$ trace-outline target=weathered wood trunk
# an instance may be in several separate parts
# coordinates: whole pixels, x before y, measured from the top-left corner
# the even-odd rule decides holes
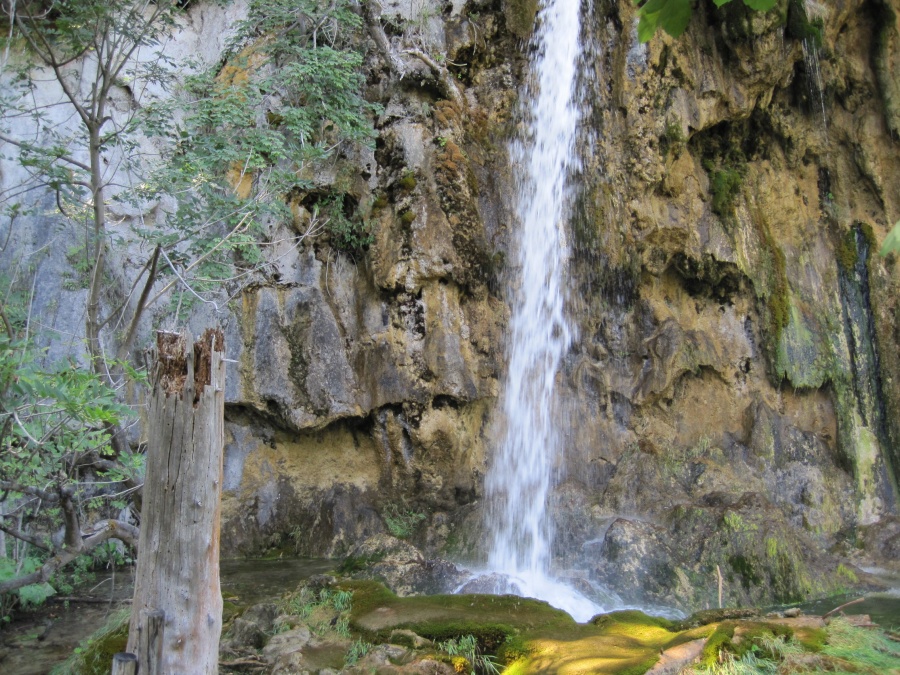
[[[224,430],[224,339],[221,330],[207,330],[199,342],[192,345],[190,335],[158,332],[152,379],[146,473],[134,598],[127,651],[138,654],[143,670],[148,655],[140,654],[142,610],[163,610],[165,619],[162,654],[158,672],[169,675],[217,673],[219,641],[222,621],[222,602],[219,578],[219,546]]]

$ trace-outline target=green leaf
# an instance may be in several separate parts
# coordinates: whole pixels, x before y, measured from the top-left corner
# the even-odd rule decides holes
[[[640,9],[640,14],[656,14],[666,9],[667,4],[671,0],[648,0]]]
[[[692,15],[691,0],[649,0],[638,12],[640,18],[638,26],[638,40],[643,43],[650,40],[659,26],[675,39],[685,31]]]
[[[721,7],[730,2],[732,1],[730,0],[713,0],[715,5],[718,7]],[[747,0],[745,0],[746,3]]]
[[[777,0],[743,0],[745,5],[746,5],[752,9],[765,12],[770,10],[777,4]]]
[[[686,29],[690,21],[692,13],[691,6],[691,0],[669,0],[664,10],[660,12],[660,16],[658,22],[660,27],[673,38],[678,38]]]
[[[653,14],[640,14],[639,17],[640,17],[637,29],[639,42],[644,43],[648,42],[656,32],[657,26],[658,13]]]
[[[887,255],[888,253],[900,251],[900,219],[895,224],[890,232],[885,239],[879,253],[883,256]]]
[[[56,594],[56,590],[47,583],[42,583],[38,584],[33,584],[22,587],[18,590],[19,596],[23,604],[35,606],[42,604],[48,598]]]

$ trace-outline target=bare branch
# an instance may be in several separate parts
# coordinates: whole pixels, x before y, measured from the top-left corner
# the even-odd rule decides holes
[[[118,539],[133,548],[137,548],[139,534],[137,528],[130,524],[122,521],[109,519],[100,521],[93,526],[91,534],[83,539],[83,545],[80,551],[76,551],[67,549],[59,551],[52,557],[38,570],[31,574],[9,580],[0,584],[0,595],[9,593],[25,586],[49,581],[58,570],[84,553],[91,550],[105,541],[111,539]]]
[[[91,171],[89,166],[66,155],[58,154],[54,158],[76,167],[84,171]],[[25,149],[31,148],[31,145],[14,139],[1,133],[0,136],[0,141]]]

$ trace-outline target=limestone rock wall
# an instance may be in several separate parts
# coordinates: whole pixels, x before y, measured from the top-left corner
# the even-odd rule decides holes
[[[553,507],[559,522],[555,545],[560,570],[612,588],[626,599],[697,607],[714,603],[718,565],[729,603],[791,600],[853,582],[850,562],[883,562],[896,530],[900,427],[896,258],[876,251],[900,211],[900,154],[895,66],[900,58],[897,0],[837,0],[824,5],[785,0],[768,15],[699,1],[689,31],[677,41],[659,33],[647,46],[637,42],[635,9],[628,0],[594,0],[585,27],[583,160],[572,205],[571,307],[581,335],[560,376],[568,453]],[[399,529],[430,551],[475,560],[483,550],[482,479],[491,454],[494,410],[503,376],[509,243],[515,236],[506,143],[516,129],[516,102],[536,6],[528,1],[387,2],[367,49],[367,97],[383,105],[375,148],[342,156],[332,177],[366,212],[375,240],[364,254],[340,253],[321,240],[308,240],[296,251],[273,250],[270,269],[219,313],[204,305],[190,318],[196,330],[214,320],[224,325],[229,359],[223,555],[281,550],[314,555],[341,555],[367,535]],[[53,254],[41,288],[59,298],[56,329],[76,327],[77,290],[63,288],[64,254]],[[804,32],[815,17],[823,19],[820,47]],[[292,223],[271,223],[271,241],[291,234]],[[45,247],[36,223],[28,247]]]

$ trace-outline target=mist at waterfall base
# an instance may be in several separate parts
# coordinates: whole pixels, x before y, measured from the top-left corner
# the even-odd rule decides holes
[[[517,185],[518,240],[512,258],[516,272],[509,294],[512,311],[508,352],[508,371],[502,396],[503,428],[486,480],[486,528],[490,536],[487,568],[458,590],[514,594],[544,600],[582,622],[608,609],[551,575],[551,547],[553,524],[547,509],[555,468],[561,461],[560,419],[553,390],[560,363],[577,335],[566,315],[566,263],[570,252],[566,241],[567,178],[577,166],[575,140],[580,117],[576,83],[581,51],[580,0],[548,0],[539,12],[531,47],[534,55],[522,98],[525,133],[510,146],[510,157]]]

